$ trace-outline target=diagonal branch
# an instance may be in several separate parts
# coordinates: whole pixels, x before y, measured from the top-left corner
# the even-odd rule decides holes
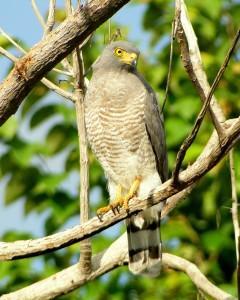
[[[21,53],[26,55],[27,53],[28,52],[13,39],[0,27],[0,33],[14,46],[18,49]],[[67,71],[61,70],[57,68],[53,68],[52,70],[58,73],[69,76],[72,76],[72,72],[71,71]]]
[[[178,183],[178,177],[183,160],[187,151],[193,142],[199,130],[203,120],[209,107],[213,94],[217,87],[227,67],[231,57],[233,54],[240,36],[240,30],[238,30],[236,35],[222,65],[219,70],[210,89],[210,90],[206,99],[191,131],[187,138],[184,141],[178,153],[177,152],[177,157],[175,167],[173,173],[173,183],[176,184]],[[220,142],[224,137],[226,132],[222,131],[221,132],[221,138]]]
[[[116,268],[128,263],[127,240],[126,234],[124,234],[119,238],[106,250],[94,256],[93,255],[92,264],[93,268],[91,273],[86,277],[81,271],[78,264],[74,265],[59,272],[47,278],[29,286],[12,293],[4,295],[0,299],[5,300],[21,299],[30,300],[35,299],[39,300],[52,299],[72,291],[78,288],[100,276]],[[210,282],[203,274],[196,265],[184,259],[172,254],[163,253],[162,262],[164,267],[173,269],[185,272],[197,287],[202,290],[205,294],[217,300],[236,299],[229,294],[223,291]]]
[[[73,102],[75,102],[75,96],[71,93],[62,89],[57,85],[48,79],[44,77],[41,80],[42,83],[51,90],[63,97]],[[5,56],[12,61],[16,63],[18,62],[18,58],[16,57],[6,50],[4,48],[0,47],[0,53]]]
[[[200,52],[196,36],[188,16],[188,12],[183,0],[176,0],[176,16],[178,29],[176,29],[176,35],[180,46],[181,56],[183,63],[184,67],[199,95],[202,102],[205,102],[207,96],[209,92],[210,88],[205,71],[204,71]],[[214,94],[211,101],[211,106],[209,109],[212,120],[214,125],[218,132],[222,131],[221,130],[221,123],[225,121],[225,117],[221,109],[216,100]]]
[[[122,208],[119,214],[114,215],[111,211],[104,215],[104,221],[100,222],[96,216],[84,224],[54,235],[35,240],[19,241],[8,243],[0,242],[0,260],[8,260],[39,255],[48,252],[65,247],[90,237],[130,216],[159,203],[167,199],[170,205],[169,198],[174,195],[193,185],[218,163],[229,151],[240,138],[240,116],[239,118],[227,121],[225,125],[226,127],[226,137],[220,147],[218,140],[218,135],[214,132],[204,150],[193,165],[189,166],[187,169],[180,173],[180,185],[174,186],[171,179],[155,189],[147,199],[141,200],[135,198],[134,200],[129,203],[130,211],[128,215]],[[169,209],[172,209],[171,204]]]
[[[130,0],[93,0],[76,10],[73,15],[69,17],[49,35],[30,50],[28,54],[21,58],[7,77],[4,82],[0,84],[0,125],[4,123],[10,116],[16,112],[21,103],[37,82],[59,62],[65,57],[78,45],[82,42],[100,25],[110,17],[118,10]]]
[[[32,7],[35,14],[39,22],[44,29],[45,31],[46,27],[45,20],[43,18],[40,12],[35,0],[31,0]]]
[[[161,113],[163,113],[168,97],[169,90],[170,84],[172,73],[172,68],[173,50],[173,45],[175,37],[175,18],[172,23],[171,39],[170,44],[169,64],[168,69],[167,81],[165,91],[165,93],[162,106],[161,109]]]

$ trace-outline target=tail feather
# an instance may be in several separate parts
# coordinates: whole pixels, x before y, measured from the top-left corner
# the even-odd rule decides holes
[[[150,208],[136,216],[130,217],[127,221],[128,248],[129,250],[129,270],[135,274],[145,274],[151,276],[158,276],[160,272],[161,268],[161,254],[160,231],[160,215],[159,211],[155,208]]]

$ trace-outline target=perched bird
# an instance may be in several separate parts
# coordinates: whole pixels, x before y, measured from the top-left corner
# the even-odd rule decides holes
[[[106,47],[102,54],[93,65],[93,75],[88,87],[85,99],[85,118],[88,140],[92,149],[103,168],[107,179],[110,198],[110,204],[104,208],[100,208],[97,213],[101,215],[108,211],[123,207],[128,210],[128,201],[136,195],[140,199],[144,199],[158,186],[167,179],[167,163],[165,137],[163,120],[159,112],[155,93],[139,73],[136,68],[140,52],[131,43],[124,41],[117,41],[110,44]],[[161,206],[157,205],[127,219],[127,227],[129,254],[129,269],[136,274],[147,274],[151,276],[157,276],[161,268],[161,251],[159,227]]]

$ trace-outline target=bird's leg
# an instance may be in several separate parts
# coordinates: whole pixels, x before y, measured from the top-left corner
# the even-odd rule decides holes
[[[119,213],[119,206],[120,208],[123,204],[124,200],[122,196],[122,187],[121,185],[117,185],[115,198],[113,202],[112,202],[107,206],[101,208],[97,210],[97,215],[100,220],[101,220],[101,217],[110,210],[112,210],[115,215],[115,211],[116,209]]]
[[[130,199],[132,199],[136,194],[139,188],[141,181],[142,177],[140,176],[136,176],[136,177],[131,186],[126,196],[124,197],[123,206],[127,212],[129,210],[129,206],[128,204]]]

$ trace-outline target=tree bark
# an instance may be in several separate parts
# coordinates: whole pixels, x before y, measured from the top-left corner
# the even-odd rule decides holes
[[[78,45],[84,41],[87,36],[129,1],[130,0],[93,0],[76,10],[73,15],[68,17],[64,22],[48,35],[16,63],[13,69],[8,76],[0,86],[0,125],[2,125],[10,116],[16,112],[20,104],[32,89],[37,82],[59,62],[73,50]]]

